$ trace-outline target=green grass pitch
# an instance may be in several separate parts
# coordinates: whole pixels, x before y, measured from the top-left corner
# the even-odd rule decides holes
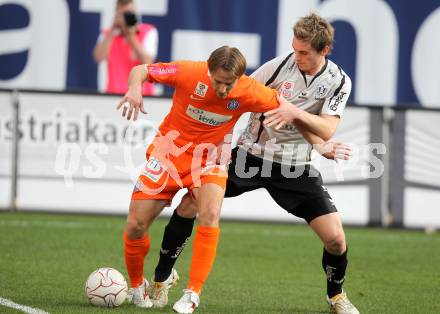
[[[122,235],[125,218],[117,216],[93,216],[2,212],[0,216],[0,298],[53,313],[170,313],[172,303],[179,298],[187,280],[192,247],[188,246],[180,258],[176,267],[181,277],[178,287],[170,291],[170,305],[161,310],[141,309],[125,304],[115,309],[96,308],[89,304],[83,290],[85,281],[90,273],[97,268],[106,266],[118,269],[126,276],[123,254]],[[221,224],[221,235],[216,262],[202,294],[198,313],[329,313],[325,301],[325,276],[321,266],[322,245],[315,234],[305,225],[227,222]],[[346,282],[344,286],[350,298],[362,313],[402,313],[414,314],[440,313],[440,235],[413,231],[364,228],[345,228],[349,248],[349,265]],[[151,278],[158,254],[163,228],[168,220],[160,219],[153,225],[151,232],[152,243],[150,253],[146,260],[145,277]],[[20,313],[12,308],[0,306],[0,313]]]

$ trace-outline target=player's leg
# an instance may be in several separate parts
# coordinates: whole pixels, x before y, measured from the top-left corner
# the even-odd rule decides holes
[[[177,208],[165,229],[162,242],[162,249],[160,253],[160,258],[156,268],[154,281],[151,295],[153,303],[155,307],[162,307],[166,305],[168,301],[168,289],[172,287],[172,283],[176,273],[173,267],[187,240],[190,236],[193,228],[194,218],[197,213],[197,204],[194,198],[190,194],[186,194]],[[236,161],[237,153],[235,149],[232,154],[231,164],[228,171],[228,177],[226,187],[225,197],[232,197],[237,196],[245,192],[257,189],[263,186],[263,183],[258,176],[250,179],[246,178],[240,178],[236,173]],[[259,160],[255,160],[245,161],[246,165],[260,168]]]
[[[272,172],[272,176],[267,184],[267,190],[275,201],[283,208],[290,213],[307,221],[320,238],[324,245],[324,252],[322,260],[322,264],[327,276],[327,297],[330,301],[334,298],[339,299],[338,303],[331,306],[339,313],[358,313],[357,309],[352,305],[346,296],[342,291],[342,285],[344,281],[347,264],[347,248],[342,224],[336,208],[327,190],[323,185],[321,175],[314,169],[307,166],[298,178],[286,178],[278,169],[274,168]]]
[[[192,313],[199,304],[199,296],[203,286],[208,276],[214,262],[220,233],[219,224],[220,212],[224,194],[224,188],[218,184],[212,183],[207,183],[193,190],[197,201],[199,212],[199,224],[197,228],[193,244],[193,252],[190,270],[189,281],[183,296],[174,304],[173,309],[179,313]]]
[[[324,249],[323,264],[324,270],[334,270],[333,274],[327,282],[327,293],[331,297],[341,292],[347,263],[345,237],[340,220],[335,207],[330,200],[330,196],[326,197],[320,192],[321,187],[317,188],[313,183],[314,179],[303,176],[297,180],[293,179],[284,179],[284,189],[281,189],[275,177],[273,180],[277,187],[269,186],[268,190],[273,199],[283,208],[290,213],[307,221],[311,227],[320,238],[324,244]],[[315,191],[309,194],[303,192],[308,190]],[[325,189],[323,192],[328,195]]]
[[[168,278],[175,263],[178,257],[183,250],[192,233],[195,218],[197,214],[197,206],[196,202],[188,192],[183,198],[171,217],[168,224],[165,228],[161,246],[159,262],[155,270],[155,282],[163,282]]]
[[[309,224],[310,226],[320,238],[324,245],[322,261],[322,265],[327,277],[327,294],[330,298],[342,292],[342,286],[345,279],[345,274],[348,262],[347,259],[347,249],[344,232],[342,226],[338,213],[330,213],[314,218]]]
[[[130,206],[123,238],[124,240],[124,251],[126,267],[129,277],[131,290],[130,297],[133,303],[140,307],[151,307],[152,303],[149,298],[147,293],[148,283],[143,277],[144,263],[145,256],[148,254],[150,246],[149,228],[154,220],[168,203],[168,200],[156,200],[148,199],[146,200],[132,200]]]
[[[348,252],[345,239],[345,235],[340,218],[338,213],[330,213],[315,218],[310,222],[310,226],[320,238],[324,245],[322,261],[322,266],[327,276],[327,301],[334,311],[339,314],[358,314],[359,312],[347,297],[342,287],[345,280],[346,270],[348,262],[347,254]]]
[[[160,253],[160,258],[155,273],[155,282],[161,282],[166,281],[172,273],[172,269],[178,256],[182,250],[185,242],[191,234],[194,222],[194,218],[197,213],[197,205],[195,200],[190,194],[186,194],[172,216],[164,232],[162,243],[162,249]],[[230,197],[237,196],[245,192],[257,189],[264,186],[263,182],[256,176],[253,178],[241,178],[236,173],[236,167],[237,149],[233,149],[231,163],[228,172],[228,177],[226,187],[225,197]],[[251,160],[247,160],[243,163],[251,167],[261,168],[261,162],[255,157]],[[153,294],[153,303],[154,301],[154,292]],[[163,302],[158,302],[162,304]]]
[[[155,270],[154,280],[152,286],[151,297],[154,307],[164,307],[168,302],[168,290],[172,287],[177,284],[179,277],[176,271],[173,267],[184,248],[191,235],[195,218],[197,214],[197,205],[195,200],[188,192],[182,199],[165,228],[161,246],[159,260]]]
[[[208,276],[215,258],[217,245],[220,231],[219,226],[220,214],[224,193],[224,189],[218,185],[213,183],[203,184],[199,190],[197,196],[199,212],[199,224],[197,228],[193,246],[194,246],[191,269],[188,287],[198,293],[202,290],[203,285]]]

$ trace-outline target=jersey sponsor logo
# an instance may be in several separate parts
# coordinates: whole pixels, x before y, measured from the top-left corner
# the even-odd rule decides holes
[[[335,99],[333,104],[330,104],[329,108],[334,111],[337,111],[339,104],[343,101],[344,97],[347,93],[345,92],[340,92],[336,98]]]
[[[292,98],[293,92],[294,83],[290,81],[285,81],[282,85],[281,89],[281,93],[284,98]]]
[[[146,69],[149,74],[158,75],[165,75],[176,74],[179,70],[179,69],[177,65],[161,65],[163,66],[155,65],[148,65],[147,64]]]
[[[196,86],[195,91],[194,89],[194,94],[201,97],[205,97],[206,95],[207,89],[208,91],[208,86],[205,84],[199,81]]]
[[[329,88],[325,85],[320,85],[317,89],[315,95],[315,99],[317,100],[325,98],[326,93],[328,89]]]
[[[282,96],[285,98],[291,98],[292,96],[292,92],[287,90],[282,90],[281,93],[282,91]]]
[[[154,182],[158,182],[159,180],[165,172],[166,171],[166,167],[157,159],[155,157],[151,156],[147,162],[143,172],[143,174]]]
[[[284,89],[288,89],[288,90],[293,88],[293,83],[288,81],[285,81],[283,85]]]
[[[229,101],[227,105],[227,109],[232,110],[234,110],[238,108],[239,106],[239,102],[237,100],[233,99],[234,100]]]
[[[227,115],[223,115],[211,112],[195,107],[190,104],[189,104],[186,111],[186,114],[195,120],[196,120],[202,123],[213,126],[218,126],[223,124],[231,120],[232,116]]]

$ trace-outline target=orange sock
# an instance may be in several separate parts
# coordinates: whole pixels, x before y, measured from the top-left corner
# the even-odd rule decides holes
[[[126,266],[130,281],[130,287],[138,287],[143,281],[143,277],[144,261],[145,257],[148,253],[150,246],[150,238],[148,234],[142,238],[138,239],[130,239],[124,230],[123,240],[124,238],[124,250],[125,260]]]
[[[204,227],[199,225],[196,230],[193,246],[193,253],[190,270],[189,280],[187,288],[192,290],[199,294],[209,274],[215,259],[217,246],[219,238],[220,230],[218,227]]]

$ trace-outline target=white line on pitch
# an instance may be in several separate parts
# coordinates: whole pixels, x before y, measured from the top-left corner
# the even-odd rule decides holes
[[[26,313],[33,314],[50,314],[40,309],[34,308],[16,303],[10,300],[6,299],[0,297],[0,305],[3,306],[12,308]]]

